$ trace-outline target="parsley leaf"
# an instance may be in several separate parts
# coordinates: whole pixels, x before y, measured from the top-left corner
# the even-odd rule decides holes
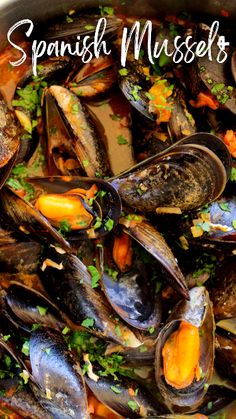
[[[119,145],[123,145],[128,143],[127,139],[122,135],[118,135],[117,138],[118,143]]]
[[[105,225],[105,229],[109,232],[113,229],[114,225],[114,220],[113,220],[109,218],[106,222]]]
[[[89,328],[89,327],[93,327],[94,323],[94,319],[90,318],[86,318],[81,324],[83,326]]]
[[[217,204],[219,205],[220,209],[226,212],[231,212],[230,207],[229,209],[229,204],[226,202],[221,203]]]
[[[100,274],[95,266],[91,265],[88,266],[88,270],[90,273],[92,278],[91,281],[92,288],[95,288],[99,286]]]

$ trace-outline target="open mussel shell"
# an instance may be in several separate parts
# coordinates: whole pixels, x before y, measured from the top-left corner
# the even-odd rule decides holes
[[[110,56],[101,56],[101,57],[93,59],[88,63],[83,66],[79,70],[69,83],[70,90],[81,97],[89,98],[93,98],[98,95],[106,93],[114,84],[116,80],[116,72],[113,60]]]
[[[102,281],[102,287],[110,304],[123,320],[134,327],[143,330],[147,330],[151,327],[157,328],[161,321],[161,303],[159,295],[155,295],[155,283],[151,283],[148,279],[148,275],[145,271],[145,266],[141,264],[136,264],[131,271],[119,275],[116,280],[113,279],[106,274],[103,274]]]
[[[207,391],[213,370],[214,354],[214,321],[212,309],[208,294],[204,287],[198,287],[190,289],[190,301],[183,300],[179,302],[172,311],[171,315],[166,324],[159,334],[157,339],[155,368],[156,372],[156,382],[162,396],[166,404],[172,412],[178,413],[182,413],[194,411],[201,403]],[[165,379],[163,368],[162,351],[165,344],[170,335],[177,330],[182,320],[198,328],[200,339],[200,356],[199,363],[201,370],[201,375],[198,381],[194,379],[192,383],[185,388],[177,389],[168,384]]]
[[[141,385],[123,376],[121,383],[109,377],[101,377],[96,381],[93,380],[86,375],[85,376],[85,382],[99,401],[117,413],[125,417],[135,419],[133,418],[148,417],[163,412],[163,406],[154,400],[150,393]]]
[[[146,86],[146,91],[141,87],[143,78],[145,79],[143,75],[140,75],[138,72],[132,71],[130,67],[127,75],[119,77],[119,86],[121,90],[126,98],[135,109],[147,118],[154,121],[155,117],[149,110],[149,100],[145,94],[148,89]]]
[[[66,326],[56,306],[47,298],[37,291],[15,282],[8,289],[5,298],[7,312],[21,328],[27,331],[31,331],[33,325],[41,326],[55,329],[60,331]]]
[[[89,328],[90,332],[98,336],[128,347],[138,347],[141,343],[132,331],[121,321],[114,320],[117,316],[108,303],[103,293],[96,288],[92,288],[92,279],[85,265],[74,255],[62,254],[51,248],[46,255],[46,258],[42,268],[41,280],[50,297],[68,316],[71,321],[77,325],[82,325],[88,318],[92,324]]]
[[[209,134],[209,142],[207,146],[201,144],[202,132],[181,140],[163,152],[140,163],[128,171],[111,180],[113,185],[118,191],[124,203],[131,207],[144,212],[152,212],[156,211],[159,213],[166,212],[179,213],[198,208],[216,199],[224,190],[227,180],[227,176],[230,166],[230,157],[221,161],[217,155],[219,147],[225,150],[225,156],[229,156],[227,148],[220,139]],[[206,135],[204,132],[203,138],[204,144]]]
[[[110,230],[106,226],[109,221],[113,227],[117,225],[121,212],[121,203],[120,198],[115,188],[107,182],[101,179],[93,179],[74,176],[72,177],[59,177],[29,178],[28,181],[32,183],[45,194],[62,194],[67,193],[69,197],[69,191],[71,191],[78,188],[87,191],[94,185],[98,188],[98,193],[96,197],[93,201],[93,208],[85,207],[90,211],[91,211],[94,217],[90,227],[78,230],[72,230],[66,233],[66,238],[70,241],[74,241],[84,239],[90,237],[94,239],[106,235]],[[93,227],[99,217],[100,223],[100,227],[93,229]]]
[[[54,243],[60,243],[60,246],[68,251],[72,251],[69,244],[62,236],[36,208],[28,202],[27,202],[10,189],[5,187],[0,192],[0,205],[1,219],[13,228],[19,232],[19,231],[27,235],[31,234],[36,239],[44,242],[47,241]]]
[[[87,397],[83,377],[79,366],[74,360],[71,354],[68,350],[65,342],[62,336],[57,332],[50,330],[44,330],[35,332],[31,335],[29,343],[30,353],[30,360],[32,371],[32,375],[38,387],[33,386],[32,388],[41,405],[52,414],[53,418],[60,419],[68,419],[72,417],[80,419],[85,419],[89,418],[87,402]]]
[[[43,105],[47,138],[49,152],[53,147],[62,153],[65,149],[64,142],[67,150],[73,153],[81,167],[88,177],[110,176],[109,160],[107,159],[103,141],[87,108],[73,92],[61,86],[56,85],[52,85],[44,92],[44,101]],[[53,118],[51,121],[51,112]],[[57,130],[59,127],[59,133]]]
[[[166,279],[170,284],[178,292],[185,298],[189,298],[189,294],[188,289],[184,276],[179,267],[176,259],[171,249],[166,242],[163,236],[147,221],[141,217],[137,216],[135,217],[141,219],[136,221],[135,219],[131,221],[124,217],[120,219],[120,224],[122,224],[123,230],[127,233],[135,240],[158,261],[167,274]]]
[[[6,104],[1,95],[0,96],[0,136],[1,140],[0,155],[0,188],[2,187],[10,174],[11,170],[15,163],[17,156],[20,144],[20,137],[21,133],[20,128],[14,116],[12,111],[10,111]]]
[[[230,71],[230,65],[227,67],[229,61],[219,62],[217,59],[219,52],[218,42],[220,37],[217,35],[211,46],[212,59],[210,61],[208,53],[201,57],[197,57],[197,80],[195,80],[196,88],[200,93],[201,89],[201,85],[199,81],[202,81],[204,88],[208,90],[218,101],[220,105],[226,108],[236,115],[236,89],[234,86],[234,81]],[[199,24],[197,31],[199,39],[207,41],[210,33],[210,28],[205,24]],[[227,54],[231,53],[229,47],[225,47]],[[232,68],[232,74],[235,69]],[[220,59],[222,59],[221,55]]]

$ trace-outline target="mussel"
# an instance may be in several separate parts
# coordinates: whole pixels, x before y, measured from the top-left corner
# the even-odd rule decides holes
[[[30,353],[30,360],[32,371],[32,375],[37,385],[32,387],[36,397],[44,408],[51,413],[55,419],[67,419],[72,418],[85,419],[89,418],[86,393],[83,377],[79,365],[73,358],[71,354],[68,350],[65,342],[62,336],[54,331],[48,330],[34,332],[31,336],[29,341]]]
[[[156,379],[157,385],[164,399],[167,406],[173,411],[177,413],[183,413],[193,411],[200,405],[207,391],[213,370],[214,352],[214,321],[211,304],[207,291],[202,287],[197,287],[190,290],[190,301],[180,301],[173,310],[166,324],[159,334],[157,340],[155,369],[156,367]]]
[[[20,138],[21,132],[16,120],[14,117],[13,112],[9,110],[2,96],[0,96],[0,138],[1,142],[0,153],[0,187],[2,187],[5,182],[10,174],[11,170],[15,164],[20,143]]]
[[[86,375],[85,378],[85,382],[97,398],[99,400],[113,410],[125,417],[132,418],[148,417],[164,411],[164,407],[160,404],[158,406],[151,394],[141,385],[125,377],[121,382],[117,382],[107,377],[100,377],[96,382]]]
[[[99,179],[93,179],[78,177],[47,177],[39,178],[30,178],[29,180],[39,191],[39,196],[35,205],[38,209],[50,222],[54,226],[58,228],[62,227],[63,232],[65,233],[68,240],[73,241],[89,238],[98,238],[108,233],[117,225],[121,212],[121,204],[119,196],[114,188],[106,181]],[[68,226],[63,230],[62,226],[63,222]]]
[[[136,347],[142,344],[132,331],[119,320],[106,300],[104,294],[97,290],[98,284],[91,277],[85,265],[74,255],[58,253],[55,249],[51,249],[46,255],[42,268],[41,279],[45,288],[52,299],[68,316],[74,323],[88,328],[91,332],[115,342],[128,347]],[[98,280],[100,275],[93,265],[90,271],[94,271]]]
[[[116,188],[125,204],[143,212],[178,213],[198,208],[214,200],[223,192],[228,178],[231,165],[229,152],[221,140],[211,134],[203,133],[198,133],[179,141],[163,152],[140,163],[127,172],[113,179],[112,183]]]
[[[217,34],[211,46],[211,54],[213,59],[209,60],[209,56],[206,54],[203,56],[198,56],[196,59],[196,66],[194,70],[189,72],[189,68],[187,66],[188,75],[190,75],[189,79],[190,83],[190,89],[193,91],[194,95],[198,97],[198,101],[194,104],[195,108],[199,106],[198,102],[202,99],[201,96],[205,92],[208,99],[207,103],[211,102],[210,106],[213,110],[222,107],[228,109],[234,114],[236,113],[236,104],[235,106],[236,91],[234,84],[232,75],[230,73],[230,68],[227,67],[228,61],[222,62],[220,56],[217,42],[219,41],[219,37]],[[205,40],[209,38],[210,29],[206,24],[200,23],[197,28],[197,37],[201,40]],[[230,54],[230,48],[226,47],[227,54]],[[233,66],[232,70],[234,70]]]
[[[88,98],[93,98],[100,94],[106,93],[114,84],[116,80],[116,73],[115,69],[114,64],[110,56],[102,56],[97,59],[93,59],[88,63],[83,66],[75,75],[69,83],[70,90],[74,92],[78,96]]]
[[[37,291],[31,289],[19,283],[15,283],[13,282],[8,289],[5,297],[6,305],[6,309],[10,317],[22,328],[27,331],[31,331],[34,326],[32,325],[37,325],[37,327],[45,326],[59,331],[64,329],[65,323],[55,305],[47,298]]]
[[[98,177],[110,175],[109,163],[105,156],[105,151],[103,143],[95,129],[92,119],[88,111],[80,101],[79,97],[72,92],[61,86],[53,85],[46,90],[44,96],[45,122],[47,137],[49,158],[55,154],[59,154],[58,158],[54,156],[54,161],[59,169],[59,158],[63,159],[63,153],[66,154],[66,159],[75,160],[75,165],[79,162],[82,169],[89,177]],[[66,170],[64,164],[62,170]]]
[[[123,217],[120,219],[120,223],[123,227],[125,231],[156,259],[160,264],[161,268],[166,272],[166,279],[183,297],[188,298],[188,288],[185,281],[183,274],[180,269],[178,265],[177,261],[172,252],[172,251],[166,242],[164,238],[150,223],[141,216],[129,214],[127,217]]]

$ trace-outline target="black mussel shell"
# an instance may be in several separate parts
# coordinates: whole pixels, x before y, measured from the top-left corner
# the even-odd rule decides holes
[[[126,218],[121,218],[120,221],[124,230],[158,261],[166,273],[166,279],[170,284],[174,288],[185,298],[189,298],[188,289],[184,276],[179,267],[176,259],[171,249],[166,242],[163,236],[147,221],[142,217],[136,216],[136,218],[140,218],[140,221],[135,222],[134,220],[129,220]]]
[[[66,326],[62,319],[58,310],[51,301],[40,293],[19,283],[13,283],[8,289],[5,299],[6,303],[6,308],[9,314],[21,328],[27,331],[31,331],[33,326],[34,325],[52,328],[60,331]]]
[[[121,382],[115,381],[109,377],[100,377],[97,382],[85,375],[85,381],[98,400],[119,414],[125,417],[131,418],[148,417],[163,412],[163,406],[154,400],[151,394],[141,385],[125,377]]]
[[[0,205],[1,219],[13,228],[19,232],[19,231],[27,235],[31,234],[37,240],[55,243],[59,243],[62,247],[68,251],[72,251],[69,243],[57,231],[39,211],[31,204],[20,197],[9,188],[4,187],[0,192]]]
[[[209,142],[206,146],[201,143],[205,144],[206,134],[199,133],[181,140],[163,152],[142,162],[135,166],[130,170],[112,179],[112,183],[118,191],[123,201],[132,208],[145,212],[180,212],[196,209],[216,199],[224,190],[227,180],[229,171],[231,167],[231,162],[228,150],[221,140],[214,136],[209,135]],[[222,148],[224,151],[222,162],[217,155]]]
[[[79,366],[73,358],[62,336],[57,332],[50,330],[35,331],[31,336],[29,341],[30,353],[30,360],[32,371],[32,375],[39,388],[32,387],[36,397],[42,406],[52,414],[55,419],[69,419],[72,417],[79,419],[89,419],[86,390],[85,389],[83,377]]]
[[[118,322],[114,319],[117,317],[108,303],[103,293],[96,288],[92,288],[92,279],[86,267],[75,255],[61,254],[52,249],[46,255],[46,259],[44,263],[41,279],[45,288],[52,299],[68,316],[76,325],[80,325],[89,318],[92,323],[92,327],[88,326],[91,333],[94,333],[99,336],[129,347],[138,347],[141,343],[130,329],[120,321]],[[56,262],[56,267],[53,267],[50,263],[50,261]]]
[[[20,144],[20,139],[21,131],[19,125],[16,120],[13,114],[7,106],[1,95],[0,96],[0,136],[1,140],[0,153],[0,188],[3,186],[9,176],[12,169],[16,161],[19,148]]]
[[[56,85],[52,85],[44,92],[44,110],[45,122],[48,146],[49,151],[63,155],[64,150],[67,154],[71,154],[71,158],[80,165],[82,170],[89,177],[102,177],[110,175],[109,163],[101,136],[96,127],[92,117],[88,109],[73,92],[61,86]]]

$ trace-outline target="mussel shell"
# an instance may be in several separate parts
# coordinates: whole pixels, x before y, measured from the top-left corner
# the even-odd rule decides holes
[[[93,238],[101,237],[109,232],[106,228],[106,222],[109,220],[113,220],[115,227],[119,220],[121,212],[121,200],[115,188],[107,182],[101,179],[96,179],[73,176],[74,177],[59,177],[29,178],[28,181],[39,187],[46,193],[61,194],[77,188],[85,189],[86,190],[90,189],[92,185],[96,185],[98,189],[107,193],[101,198],[96,199],[94,203],[99,212],[101,209],[102,224],[100,228],[94,230]],[[74,241],[88,238],[87,230],[78,230],[74,232],[70,231],[66,236],[69,241]]]
[[[229,333],[224,333],[220,332],[220,329],[217,329],[219,332],[216,333],[216,348],[215,365],[221,376],[226,377],[234,381],[236,380],[236,336]]]
[[[202,57],[198,57],[197,60],[198,76],[208,90],[213,94],[214,94],[221,104],[235,114],[236,112],[236,106],[235,102],[236,96],[236,90],[234,86],[232,86],[233,80],[229,79],[233,77],[230,73],[230,69],[227,68],[227,60],[223,63],[218,62],[216,58],[219,52],[217,41],[219,40],[219,36],[217,36],[211,46],[211,51],[213,59],[209,60],[208,54],[206,54]],[[210,28],[204,24],[199,24],[198,33],[202,39],[208,40]],[[215,93],[214,92],[214,86],[221,85],[223,86],[221,90]],[[226,50],[229,55],[230,49],[226,46]],[[200,91],[200,83],[198,83],[197,87]],[[228,86],[233,87],[229,91]]]
[[[184,140],[184,144],[181,140],[165,151],[135,166],[129,171],[113,179],[112,183],[118,191],[122,199],[126,204],[143,212],[152,212],[160,208],[176,208],[181,211],[185,211],[198,208],[216,199],[223,191],[226,185],[227,177],[225,167],[216,154],[210,149],[198,143],[197,133],[192,140],[191,136]],[[216,142],[218,145],[220,140],[216,138]]]
[[[0,241],[0,271],[11,273],[21,272],[28,273],[35,273],[38,267],[38,262],[41,251],[41,247],[39,243],[31,241],[27,242],[21,242],[1,244],[1,238]]]
[[[176,413],[182,413],[194,411],[201,403],[207,391],[208,385],[213,372],[214,350],[214,320],[211,305],[207,291],[202,287],[198,287],[190,289],[190,301],[180,301],[173,310],[166,324],[159,334],[157,339],[155,368],[156,370],[156,381],[161,394],[167,406]],[[162,349],[167,339],[178,327],[183,320],[201,329],[200,344],[200,358],[199,362],[203,374],[199,381],[195,381],[189,386],[184,389],[178,390],[166,383],[163,373],[162,358]]]
[[[10,410],[21,417],[29,419],[51,419],[51,415],[45,410],[43,408],[36,399],[30,390],[29,386],[25,386],[21,389],[17,389],[14,393],[9,396],[5,394],[0,396],[0,405],[2,402],[7,409],[7,414],[10,414]]]
[[[180,89],[176,89],[174,93],[173,100],[173,108],[171,112],[171,116],[168,124],[168,128],[170,132],[172,138],[179,140],[196,132],[196,126],[195,121],[193,117],[188,110],[185,101],[184,94]]]
[[[79,40],[77,38],[78,35],[83,36],[89,35],[93,35],[95,31],[98,20],[101,19],[101,15],[91,14],[83,14],[78,16],[73,16],[73,21],[69,24],[64,20],[51,25],[49,28],[47,25],[47,29],[43,33],[43,38],[47,40],[52,40],[64,38],[64,40],[67,40],[71,42]],[[109,37],[114,35],[122,22],[120,19],[115,16],[106,16],[106,23],[105,36]]]
[[[216,272],[216,280],[214,286],[210,292],[210,294],[213,305],[214,314],[216,319],[219,320],[236,317],[236,264],[233,259],[232,261],[227,260]]]
[[[98,95],[103,94],[109,90],[114,84],[116,80],[116,73],[113,61],[110,56],[101,56],[101,57],[93,59],[88,63],[83,66],[76,74],[73,78],[69,85],[70,90],[79,95],[80,97],[93,98]]]
[[[94,320],[92,329],[89,329],[91,333],[129,347],[138,347],[141,343],[136,337],[133,332],[120,321],[118,323],[115,320],[116,315],[106,300],[104,294],[91,286],[91,278],[85,265],[74,255],[60,254],[52,250],[46,254],[47,258],[54,261],[59,265],[61,263],[63,268],[61,270],[48,266],[41,275],[42,282],[45,288],[52,299],[68,316],[75,324],[79,325],[85,320],[89,318]],[[117,325],[120,331],[117,334]]]
[[[43,241],[49,241],[53,243],[60,243],[61,246],[68,251],[71,251],[71,248],[68,242],[57,232],[43,215],[33,206],[28,202],[21,198],[10,189],[5,187],[0,191],[0,205],[1,219],[13,228],[18,231],[22,232],[26,234],[31,234],[36,240]]]
[[[148,417],[163,412],[163,407],[159,404],[153,398],[143,386],[125,377],[120,383],[108,377],[100,377],[98,381],[96,382],[92,380],[85,374],[85,382],[99,401],[107,406],[111,409],[125,417],[131,418]],[[129,402],[133,402],[136,407],[134,410],[129,407]],[[119,390],[116,392],[112,390],[113,386]]]
[[[145,271],[145,267],[141,265],[138,265],[128,272],[120,275],[114,280],[106,274],[103,275],[102,280],[102,287],[108,300],[113,308],[120,316],[123,320],[132,326],[142,330],[147,330],[151,327],[157,328],[161,321],[161,305],[160,296],[155,294],[155,283],[150,283],[150,282]]]
[[[120,221],[125,231],[156,259],[160,263],[161,267],[167,272],[166,279],[170,284],[174,288],[185,298],[189,298],[188,288],[183,275],[179,267],[176,259],[171,249],[166,242],[164,238],[150,223],[145,220],[135,223],[134,221],[130,223],[126,220],[121,219]]]
[[[68,419],[72,417],[80,419],[85,419],[89,418],[86,392],[83,377],[80,370],[79,365],[77,365],[68,349],[62,336],[54,331],[50,330],[36,331],[31,335],[29,343],[30,349],[30,360],[33,377],[39,388],[38,392],[33,386],[36,396],[42,406],[52,414],[55,419]]]
[[[13,316],[13,320],[23,329],[27,331],[31,331],[33,325],[37,323],[38,327],[42,326],[55,329],[60,331],[66,326],[62,319],[58,310],[50,300],[42,295],[42,294],[19,283],[13,283],[8,289],[5,299],[6,301],[6,308],[10,316]],[[46,312],[40,315],[40,309]]]
[[[137,93],[138,98],[136,99],[132,93],[135,87],[136,86],[140,87],[143,83],[142,82],[143,75],[140,79],[138,72],[134,72],[129,68],[128,76],[123,76],[119,77],[119,85],[121,90],[126,98],[131,104],[135,109],[147,118],[151,120],[155,120],[155,116],[149,111],[149,100],[145,94],[145,90],[141,88]],[[145,89],[148,90],[148,88]]]
[[[107,158],[103,142],[97,130],[94,122],[86,107],[73,92],[63,87],[55,85],[51,85],[46,91],[44,95],[44,104],[46,119],[47,132],[48,142],[50,137],[50,109],[53,106],[57,107],[58,111],[58,116],[61,120],[60,125],[63,123],[70,136],[70,140],[69,143],[72,150],[85,173],[88,177],[105,176],[109,176],[110,174],[109,162]],[[64,146],[59,141],[59,148]]]
[[[21,133],[19,125],[14,117],[13,113],[9,109],[5,103],[1,95],[0,96],[0,136],[1,140],[0,151],[0,188],[2,187],[10,174],[12,168],[15,164],[20,144],[20,137]]]

